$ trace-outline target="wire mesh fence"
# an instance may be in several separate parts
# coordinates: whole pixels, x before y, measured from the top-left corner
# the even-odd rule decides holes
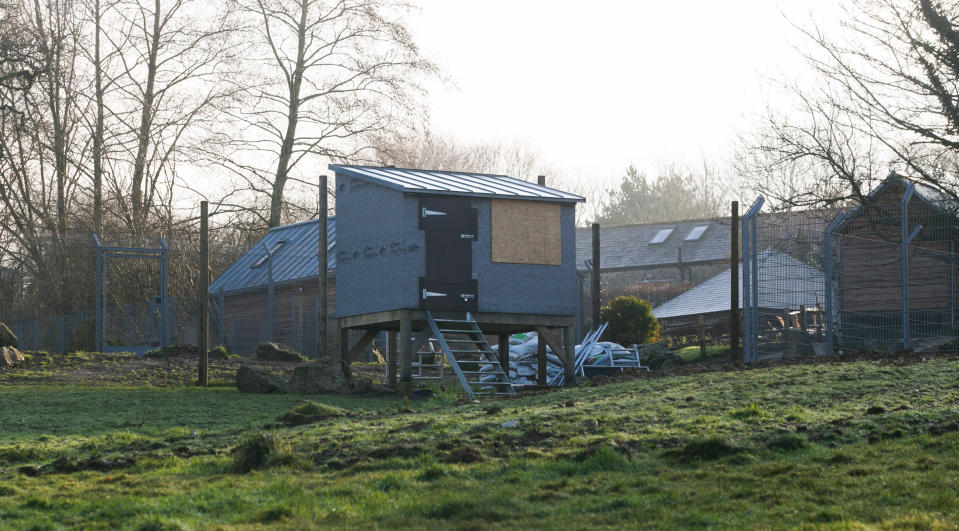
[[[37,240],[32,248],[8,252],[0,264],[0,319],[16,333],[23,350],[64,352],[69,351],[131,351],[139,353],[173,344],[197,344],[199,305],[199,234],[194,231],[155,237],[135,237],[128,234],[105,234],[77,233]],[[225,345],[230,352],[245,355],[253,354],[258,344],[269,341],[283,343],[310,357],[318,352],[319,297],[316,243],[310,249],[298,249],[293,246],[271,255],[257,248],[248,249],[225,246],[210,251],[211,279],[219,279],[230,271],[245,281],[232,284],[220,282],[218,288],[210,290],[210,343]],[[335,315],[335,277],[329,277],[329,332],[325,353],[338,346],[338,330]]]
[[[759,200],[743,219],[743,301],[744,353],[747,361],[790,355],[820,355],[864,349],[888,351],[950,342],[956,340],[957,250],[959,231],[955,210],[931,194],[906,183],[901,187],[879,188],[866,203],[848,209],[762,214]]]

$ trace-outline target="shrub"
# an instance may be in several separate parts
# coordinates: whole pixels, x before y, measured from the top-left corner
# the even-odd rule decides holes
[[[219,360],[228,359],[231,358],[227,349],[224,345],[217,345],[210,350],[208,354],[208,359],[215,359]]]
[[[628,296],[622,296],[614,299],[605,307],[601,311],[601,318],[610,324],[605,335],[609,340],[624,345],[641,344],[659,341],[659,324],[652,312],[652,308],[647,301]]]

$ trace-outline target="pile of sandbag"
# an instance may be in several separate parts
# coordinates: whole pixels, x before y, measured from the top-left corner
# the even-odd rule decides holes
[[[509,377],[514,386],[537,385],[538,363],[537,358],[538,336],[535,332],[512,335],[509,341]],[[611,367],[610,356],[614,357],[616,367],[625,368],[641,366],[636,362],[634,352],[614,342],[587,342],[585,345],[576,345],[574,358],[577,362],[577,374],[582,375],[581,367],[587,365]],[[547,385],[562,385],[565,381],[563,363],[547,345]],[[490,364],[479,369],[484,372],[491,372],[496,369]],[[492,346],[493,352],[498,351],[498,346]],[[584,346],[588,351],[583,351]]]
[[[512,335],[509,340],[509,378],[514,386],[537,385],[538,363],[537,357],[538,341],[538,335],[534,332]],[[563,377],[563,362],[558,358],[547,345],[547,364],[546,371],[548,385],[561,385]],[[479,370],[486,372],[495,370],[493,365],[486,365]],[[498,346],[492,346],[494,352],[498,352]]]

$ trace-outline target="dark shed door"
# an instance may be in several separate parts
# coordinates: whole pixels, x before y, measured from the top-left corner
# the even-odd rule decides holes
[[[425,231],[425,276],[420,278],[420,307],[424,309],[452,311],[477,311],[477,283],[472,277],[472,242],[476,240],[477,224],[477,211],[470,206],[470,199],[457,197],[424,197],[419,201],[420,228]]]

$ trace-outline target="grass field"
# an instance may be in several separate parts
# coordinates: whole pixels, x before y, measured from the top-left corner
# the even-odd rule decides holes
[[[40,373],[0,382],[0,528],[115,528],[156,529],[285,527],[290,528],[470,528],[699,527],[956,528],[959,516],[959,356],[907,357],[873,361],[792,365],[642,378],[525,395],[511,400],[464,401],[448,391],[428,400],[349,396],[245,395],[225,386],[200,389],[164,380],[165,385],[89,385],[47,382]],[[278,421],[280,417],[307,399],[331,406],[329,417],[296,426]]]
[[[701,350],[699,345],[694,345],[681,348],[673,352],[686,363],[702,361]],[[706,359],[712,359],[717,358],[728,359],[730,354],[730,347],[727,345],[706,345]]]

